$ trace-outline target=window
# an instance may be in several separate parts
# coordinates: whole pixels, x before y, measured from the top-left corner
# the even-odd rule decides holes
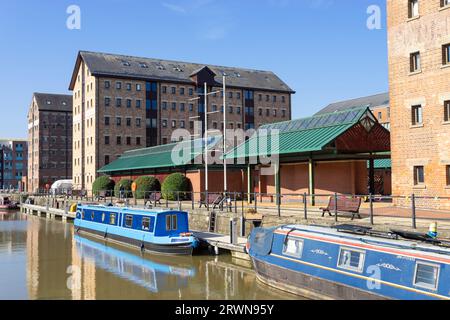
[[[132,87],[132,84],[131,83],[127,83],[126,87],[127,91],[131,91]]]
[[[132,100],[131,99],[127,99],[127,108],[131,108],[132,106]]]
[[[121,126],[121,119],[122,118],[118,117],[116,119],[116,124],[117,126]]]
[[[176,128],[176,120],[172,120],[172,128]]]
[[[142,88],[141,84],[136,84],[136,91],[141,91],[142,89]]]
[[[140,146],[141,144],[141,138],[140,137],[136,137],[136,145]]]
[[[116,82],[116,88],[117,90],[121,90],[122,84],[121,82]]]
[[[166,231],[170,231],[171,229],[171,217],[172,216],[168,215],[166,217]]]
[[[167,110],[167,102],[162,102],[162,108],[163,110]]]
[[[277,117],[277,110],[275,109],[273,109],[273,117]]]
[[[166,128],[167,126],[167,120],[162,120],[162,127]]]
[[[237,107],[236,110],[236,112],[239,116],[241,113],[241,107]]]
[[[425,183],[424,176],[424,166],[415,166],[414,169],[414,185],[422,185]]]
[[[110,85],[110,81],[105,81],[104,85],[105,89],[109,89],[111,84]]]
[[[231,106],[229,106],[229,113],[232,114],[233,114],[233,107]]]
[[[140,118],[136,118],[136,127],[141,127],[141,119]]]
[[[110,117],[106,117],[104,118],[105,126],[109,126],[110,124]]]
[[[189,111],[192,112],[193,112],[194,108],[194,105],[193,104],[189,104]]]
[[[446,122],[450,122],[450,100],[444,102],[444,121]]]
[[[176,94],[176,87],[172,87],[171,89],[171,93],[174,94]]]
[[[126,137],[126,143],[128,146],[131,145],[131,137]]]
[[[109,136],[105,136],[105,145],[109,145],[110,143],[110,137]]]
[[[105,101],[105,105],[106,107],[110,106],[110,98],[107,98],[106,96]]]
[[[180,128],[185,128],[185,122],[186,121],[182,120],[180,122]]]
[[[106,215],[105,213],[102,213],[102,223],[106,222],[105,221]]]
[[[126,125],[127,127],[131,127],[131,123],[132,119],[130,118],[126,118]]]
[[[185,88],[180,88],[180,95],[184,95],[185,93]]]
[[[258,100],[261,101],[262,101],[262,94],[258,94]]]
[[[174,231],[178,229],[177,220],[177,215],[172,215],[172,230],[174,230]]]
[[[121,98],[117,98],[116,101],[116,107],[121,107],[122,103],[122,99]]]
[[[176,111],[177,107],[177,103],[175,102],[173,102],[172,105],[172,110],[175,111]]]
[[[408,3],[408,17],[411,18],[418,17],[419,15],[419,0],[409,0]]]
[[[284,245],[283,252],[283,254],[291,256],[298,258],[301,258],[303,249],[303,240],[299,239],[292,238],[288,238]]]
[[[442,49],[443,59],[443,65],[450,65],[450,44],[445,44],[447,45],[443,45]]]
[[[189,96],[192,96],[193,94],[193,90],[191,87],[189,90]]]
[[[136,100],[136,108],[141,108],[141,100]]]
[[[125,227],[130,228],[132,228],[133,220],[133,216],[129,215],[126,215],[125,218]]]
[[[420,105],[415,105],[417,106],[412,106],[411,110],[412,114],[412,125],[414,126],[423,124],[423,113],[422,106]]]
[[[95,219],[95,213],[93,212],[91,212],[91,220],[94,221]]]
[[[110,163],[110,159],[109,155],[105,155],[105,165],[108,165]]]
[[[415,52],[410,55],[410,71],[411,73],[415,72],[419,72],[421,69],[421,61],[420,52]]]
[[[286,110],[283,109],[282,112],[282,117],[285,118],[286,116]]]
[[[263,114],[263,109],[259,108],[258,111],[259,116],[262,116]]]
[[[185,110],[185,103],[180,103],[180,112],[184,112]]]
[[[439,266],[432,264],[421,262],[417,262],[414,279],[414,285],[418,287],[424,288],[426,289],[437,290],[438,286],[439,274],[440,269]]]
[[[277,96],[273,96],[273,101],[274,103],[277,102]]]
[[[147,231],[151,230],[150,229],[150,218],[144,217],[142,221],[142,230]]]
[[[341,248],[339,257],[338,266],[340,268],[362,273],[364,265],[365,254],[363,251],[355,250],[351,249]]]
[[[269,117],[270,115],[270,109],[266,109],[266,116]]]
[[[282,103],[285,103],[286,101],[286,97],[284,96],[282,96]]]
[[[450,5],[450,0],[441,0],[441,7],[443,8]]]
[[[233,97],[233,92],[229,92],[229,98],[232,99]]]
[[[122,144],[122,140],[120,136],[117,136],[116,139],[116,143],[117,145],[121,145]]]
[[[446,168],[446,185],[449,186],[450,186],[450,165],[447,165]]]

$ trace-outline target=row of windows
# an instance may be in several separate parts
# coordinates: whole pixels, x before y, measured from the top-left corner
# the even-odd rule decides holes
[[[421,54],[419,50],[410,54],[410,72],[412,73],[416,73],[421,72],[422,68]],[[449,66],[450,64],[450,44],[446,44],[442,46],[442,65],[445,66]]]
[[[439,275],[440,271],[440,266],[434,264],[423,262],[417,262],[416,264],[413,283],[414,286],[430,290],[437,290],[438,288]],[[364,271],[364,267],[366,252],[362,250],[358,250],[344,247],[341,246],[337,263],[338,268],[354,272],[361,273]],[[300,259],[302,258],[304,243],[302,239],[294,238],[288,238],[283,249],[283,254]]]
[[[415,105],[411,107],[411,120],[412,126],[419,126],[423,125],[424,118],[423,115],[423,109],[422,105]],[[444,101],[442,117],[443,121],[446,123],[450,122],[450,100],[446,101]]]
[[[421,186],[425,185],[425,167],[423,166],[414,166],[413,170],[414,178],[414,185],[417,186]],[[446,185],[450,187],[450,165],[446,165],[445,167]]]
[[[408,0],[408,18],[411,19],[416,18],[420,16],[420,13],[419,0]],[[440,2],[440,7],[443,8],[449,6],[450,6],[450,0],[436,0]],[[432,1],[430,0],[425,0],[428,1]]]
[[[116,136],[116,145],[122,145],[123,143],[123,141],[122,136]],[[111,143],[110,136],[104,136],[104,144],[106,145],[110,145]],[[132,137],[125,137],[125,144],[129,146],[132,145]],[[135,140],[135,144],[136,146],[140,146],[142,142],[141,141],[141,137],[136,137]]]
[[[121,90],[122,88],[122,82],[120,81],[116,81],[115,86],[116,90]],[[106,89],[110,89],[111,85],[111,82],[107,80],[107,81],[104,82],[104,88]],[[127,91],[132,91],[133,85],[130,83],[126,83],[125,86]],[[142,85],[140,84],[135,84],[135,90],[139,92],[140,91],[142,90]]]

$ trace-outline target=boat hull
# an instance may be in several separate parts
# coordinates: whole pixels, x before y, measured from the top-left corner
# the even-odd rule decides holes
[[[265,284],[287,292],[307,298],[319,300],[387,300],[387,298],[339,283],[330,281],[280,266],[275,265],[252,257],[253,266],[259,280]]]
[[[80,227],[76,227],[76,232],[80,234],[85,234],[90,235],[96,238],[116,243],[122,245],[149,252],[157,254],[166,255],[192,255],[194,249],[192,245],[163,245],[146,242],[139,241],[135,239],[129,238],[114,234],[107,233],[107,234],[94,230],[88,228]]]

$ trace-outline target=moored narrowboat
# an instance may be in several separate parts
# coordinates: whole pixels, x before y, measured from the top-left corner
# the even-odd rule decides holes
[[[388,299],[413,300],[438,299],[450,299],[450,243],[417,233],[394,231],[387,232],[375,231],[369,228],[345,225],[332,228],[313,226],[289,225],[273,228],[258,228],[253,230],[249,238],[247,248],[259,280],[267,284],[295,294],[315,299],[359,300]]]
[[[18,209],[18,205],[16,202],[12,201],[11,201],[9,197],[1,196],[0,197],[0,210],[14,210]]]
[[[143,251],[147,251],[159,254],[178,255],[192,255],[193,251],[198,245],[198,240],[189,232],[188,213],[186,212],[167,210],[148,210],[113,207],[89,205],[78,205],[76,210],[75,229],[77,233],[87,233],[107,241],[111,241],[141,249]]]

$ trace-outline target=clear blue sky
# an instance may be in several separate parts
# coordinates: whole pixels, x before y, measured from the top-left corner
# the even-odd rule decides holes
[[[27,137],[27,112],[33,92],[68,93],[68,86],[78,50],[86,50],[232,66],[269,70],[273,71],[297,92],[293,99],[293,118],[309,116],[331,102],[388,91],[388,84],[385,0],[149,0],[42,0],[36,1],[14,0],[1,0],[0,5],[0,59],[2,67],[0,74],[0,137]],[[382,14],[382,30],[369,30],[366,25],[368,7],[375,4],[380,6]],[[68,5],[77,4],[81,10],[81,30],[69,30],[66,26]]]

